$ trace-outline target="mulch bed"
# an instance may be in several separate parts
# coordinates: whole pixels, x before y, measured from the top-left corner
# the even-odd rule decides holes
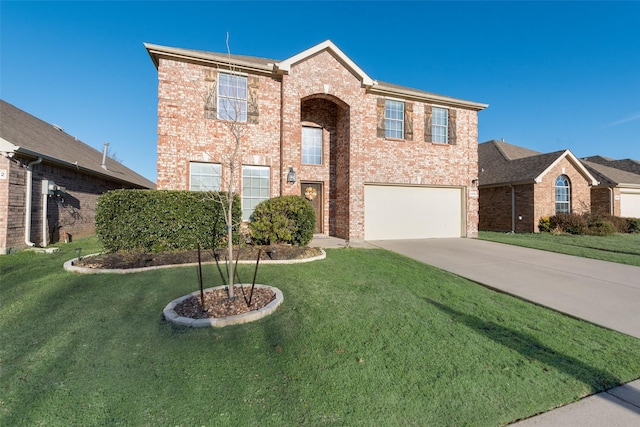
[[[267,288],[255,288],[251,300],[251,304],[247,305],[240,286],[234,286],[235,298],[229,300],[226,288],[205,292],[205,302],[203,310],[199,294],[195,297],[188,298],[176,306],[174,310],[180,316],[194,319],[217,318],[236,315],[263,308],[275,299],[275,293]],[[155,266],[189,264],[198,262],[198,250],[193,250],[184,251],[153,253],[127,252],[117,252],[82,258],[74,263],[75,266],[90,268],[109,269],[125,269]],[[317,248],[283,245],[272,245],[270,246],[250,246],[239,248],[234,248],[234,257],[239,256],[240,260],[256,260],[260,249],[262,249],[261,260],[289,260],[310,258],[321,254],[321,250]],[[202,250],[200,254],[202,262],[215,262],[213,250]],[[219,262],[224,265],[227,251],[222,249],[219,253]],[[251,289],[245,286],[244,293],[248,300]]]
[[[198,250],[183,251],[152,253],[128,252],[117,252],[88,257],[75,262],[75,266],[90,268],[109,269],[123,269],[167,265],[175,265],[198,262]],[[308,258],[322,254],[319,248],[284,245],[272,245],[270,246],[250,246],[239,248],[234,248],[234,257],[240,255],[240,260],[257,260],[258,249],[262,249],[261,260],[288,260]],[[201,250],[201,262],[215,262],[212,250]],[[227,251],[221,250],[219,261],[224,263]]]
[[[250,286],[244,286],[244,296],[240,286],[234,286],[234,298],[229,300],[226,288],[222,288],[204,292],[205,305],[203,310],[200,295],[190,297],[175,306],[174,311],[180,316],[194,319],[213,318],[218,318],[236,315],[259,309],[267,305],[275,299],[275,293],[267,288],[254,288],[252,296]],[[245,303],[251,295],[251,305]]]

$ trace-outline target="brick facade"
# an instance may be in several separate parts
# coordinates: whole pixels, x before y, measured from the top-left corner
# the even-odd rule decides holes
[[[508,186],[495,186],[480,189],[480,203],[479,218],[481,230],[494,231],[539,232],[538,224],[541,217],[555,215],[555,181],[559,175],[566,175],[570,182],[570,211],[578,214],[590,211],[592,190],[587,180],[575,166],[565,157],[543,175],[540,182]],[[512,198],[515,198],[514,223],[512,225]]]
[[[32,166],[31,228],[30,241],[41,247],[43,240],[42,236],[43,210],[42,180],[54,181],[56,185],[67,188],[63,200],[47,196],[47,214],[46,227],[48,244],[60,241],[63,230],[74,238],[95,234],[95,208],[98,197],[106,191],[125,187],[121,184],[45,163]],[[27,246],[25,242],[25,225],[27,165],[32,159],[23,159],[19,157],[9,158],[0,155],[0,169],[7,171],[7,178],[0,181],[0,205],[3,210],[0,214],[0,253],[7,253],[13,250]]]
[[[478,226],[478,200],[471,181],[477,178],[477,112],[481,108],[456,106],[448,97],[450,117],[455,118],[452,130],[456,137],[455,144],[435,144],[424,140],[429,107],[441,104],[395,93],[393,98],[404,101],[408,112],[405,139],[388,139],[378,135],[378,102],[386,96],[371,90],[351,67],[347,67],[343,58],[329,48],[308,56],[291,65],[287,73],[246,70],[249,82],[249,115],[240,153],[242,165],[269,166],[271,175],[270,196],[302,194],[301,182],[321,183],[324,218],[322,230],[326,234],[354,240],[364,239],[364,188],[366,183],[375,183],[454,187],[464,189],[465,235],[476,237]],[[158,189],[189,189],[189,165],[191,161],[222,163],[222,182],[228,181],[231,168],[226,166],[233,139],[230,135],[228,124],[207,113],[215,104],[207,106],[207,96],[220,69],[196,60],[190,62],[160,55],[157,61],[158,75]],[[323,159],[320,165],[301,164],[302,126],[323,128]],[[285,181],[290,167],[297,173],[297,180],[293,185]],[[241,189],[241,171],[234,172],[234,187]]]

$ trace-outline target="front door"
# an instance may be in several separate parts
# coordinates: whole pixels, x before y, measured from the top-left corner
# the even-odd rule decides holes
[[[310,182],[301,182],[301,186],[302,196],[309,200],[315,211],[316,217],[316,224],[314,232],[315,234],[323,233],[323,198],[322,183]]]

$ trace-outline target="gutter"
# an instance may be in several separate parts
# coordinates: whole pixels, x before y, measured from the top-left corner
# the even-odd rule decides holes
[[[35,246],[35,243],[31,242],[30,238],[31,232],[31,221],[32,199],[32,166],[39,164],[43,161],[43,157],[38,157],[38,159],[28,163],[27,168],[25,204],[25,229],[24,240],[25,244],[31,247]]]

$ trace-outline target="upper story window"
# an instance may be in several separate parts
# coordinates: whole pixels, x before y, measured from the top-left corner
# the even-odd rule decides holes
[[[385,103],[385,137],[392,138],[403,139],[404,135],[404,103],[400,101],[386,100]]]
[[[437,143],[448,143],[448,110],[443,108],[432,107],[432,142]]]
[[[270,195],[270,168],[267,166],[242,166],[242,220],[249,221],[254,210],[258,203],[264,200],[269,199]]]
[[[221,164],[208,163],[190,162],[190,191],[219,191],[221,188]]]
[[[322,165],[322,155],[323,151],[322,142],[322,128],[310,127],[302,127],[302,164]]]
[[[239,75],[224,73],[220,73],[218,83],[218,118],[224,120],[229,120],[243,122],[247,122],[247,77]]]
[[[561,175],[557,177],[555,184],[555,198],[556,214],[563,213],[570,213],[570,183],[568,177],[564,175]]]

